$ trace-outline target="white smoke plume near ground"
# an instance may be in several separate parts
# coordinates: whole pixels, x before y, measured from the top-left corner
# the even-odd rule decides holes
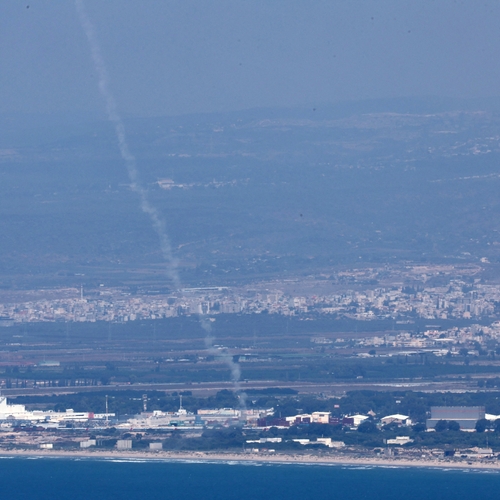
[[[238,398],[239,406],[241,410],[246,410],[246,403],[247,395],[241,388],[241,370],[239,364],[234,361],[230,353],[226,351],[217,349],[213,345],[214,338],[212,334],[212,327],[205,316],[200,316],[200,324],[206,334],[205,339],[205,346],[208,352],[216,358],[224,362],[229,367],[231,374],[231,378],[233,385],[233,390]]]
[[[92,59],[97,73],[99,90],[104,100],[108,119],[114,126],[115,131],[121,156],[125,163],[132,190],[138,194],[142,211],[149,216],[151,223],[159,238],[161,251],[167,264],[167,274],[176,289],[181,288],[181,282],[177,268],[178,264],[177,259],[174,257],[164,222],[157,210],[149,201],[147,191],[140,183],[135,159],[128,146],[123,120],[118,112],[115,99],[110,89],[108,75],[94,28],[87,14],[83,0],[74,0],[82,27],[87,38],[91,51]],[[238,396],[241,409],[246,409],[246,395],[241,389],[240,381],[241,375],[239,364],[234,362],[233,358],[228,352],[222,351],[213,347],[212,327],[205,317],[200,316],[200,324],[206,334],[205,343],[207,351],[228,366],[231,372],[231,377],[236,395]]]

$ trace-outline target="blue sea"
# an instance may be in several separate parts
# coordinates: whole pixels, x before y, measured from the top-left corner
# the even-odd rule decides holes
[[[185,463],[162,461],[134,461],[54,458],[5,458],[0,461],[0,490],[2,499],[122,499],[223,499],[276,499],[326,499],[415,500],[428,499],[453,500],[481,498],[481,500],[500,498],[500,473],[480,471],[424,469],[415,468],[353,467],[340,466],[221,463]]]

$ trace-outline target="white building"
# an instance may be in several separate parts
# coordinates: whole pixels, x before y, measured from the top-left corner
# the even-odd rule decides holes
[[[354,422],[353,426],[357,427],[362,423],[368,419],[369,417],[364,415],[358,414],[350,416],[346,417],[348,418],[352,418]]]
[[[81,441],[80,444],[80,448],[88,448],[92,446],[96,446],[96,440],[94,439],[87,439],[89,440]]]
[[[329,412],[313,412],[311,415],[312,419],[310,420],[314,423],[329,424],[331,413]]]
[[[382,425],[388,425],[394,423],[398,425],[403,425],[408,426],[412,425],[412,422],[409,416],[404,415],[400,414],[393,414],[395,415],[390,415],[382,418],[381,421]]]
[[[6,397],[0,397],[0,420],[14,419],[17,420],[31,420],[32,412],[27,411],[24,405],[17,404],[9,405]]]
[[[123,439],[125,440],[117,440],[116,446],[118,450],[128,449],[132,449],[132,440],[128,439]]]
[[[485,419],[489,420],[490,422],[494,422],[499,419],[500,419],[500,415],[495,415],[486,413],[485,415]]]
[[[330,448],[340,448],[345,446],[345,443],[341,441],[333,441],[332,438],[317,438],[316,441],[317,444],[321,444],[326,446]]]
[[[47,411],[36,410],[32,411],[26,410],[26,406],[19,404],[8,404],[6,397],[0,396],[0,421],[5,420],[20,420],[34,422],[50,422],[57,423],[65,421],[83,422],[97,418],[92,412],[76,412],[72,409],[68,409],[64,412],[55,412],[51,410]],[[101,414],[99,417],[105,418],[107,414]],[[108,413],[107,416],[114,416],[114,414]]]
[[[397,436],[396,438],[392,439],[387,439],[386,444],[387,442],[387,445],[402,445],[413,442],[413,438],[411,440],[409,436]]]
[[[290,425],[302,423],[306,424],[310,423],[314,423],[329,424],[330,422],[331,412],[314,412],[310,414],[302,414],[286,417],[285,416],[286,421],[290,423]]]

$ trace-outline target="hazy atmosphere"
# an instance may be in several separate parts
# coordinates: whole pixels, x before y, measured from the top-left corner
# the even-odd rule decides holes
[[[500,4],[494,1],[341,0],[335,1],[248,1],[232,0],[222,1],[86,0],[87,10],[95,26],[120,110],[126,115],[151,116],[238,110],[255,107],[284,106],[316,106],[347,100],[423,96],[482,98],[499,95],[500,67],[496,63],[500,47],[498,24]],[[102,116],[103,108],[98,95],[94,71],[73,2],[64,0],[36,0],[32,2],[5,0],[0,5],[0,57],[2,68],[0,76],[0,112],[48,113],[77,111]]]
[[[11,498],[66,498],[69,483],[74,498],[190,498],[263,498],[428,499],[497,498],[500,485],[500,7],[499,1],[397,0],[209,0],[1,0],[0,5],[0,460],[0,484]]]

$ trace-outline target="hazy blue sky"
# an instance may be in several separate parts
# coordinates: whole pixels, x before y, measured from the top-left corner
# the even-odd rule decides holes
[[[349,99],[428,95],[462,97],[499,96],[500,1],[408,0],[265,0],[86,0],[87,10],[96,28],[111,79],[111,86],[122,114],[139,115],[168,115],[204,111],[223,111],[270,105],[290,106],[312,105]],[[85,110],[101,114],[103,108],[98,92],[88,47],[72,0],[1,0],[0,8],[0,112],[52,112]]]

